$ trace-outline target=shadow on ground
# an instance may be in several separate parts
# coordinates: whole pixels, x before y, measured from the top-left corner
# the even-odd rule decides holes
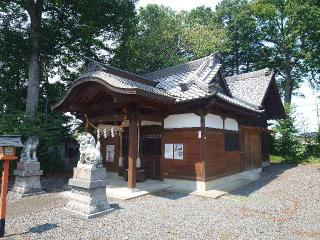
[[[279,164],[273,164],[267,167],[264,167],[261,176],[262,177],[258,180],[243,186],[233,191],[229,192],[230,194],[238,196],[242,196],[246,197],[262,188],[277,178],[286,171],[296,167],[298,165],[294,164],[289,164],[281,163]],[[176,193],[168,191],[162,191],[164,192],[160,192],[151,194],[151,195],[164,198],[171,200],[175,200],[183,198],[189,195],[187,194],[189,193]]]
[[[181,199],[188,196],[190,194],[185,193],[181,193],[165,191],[161,191],[163,192],[159,192],[150,194],[151,195],[158,197],[164,198],[170,200],[176,200]]]
[[[273,164],[267,167],[264,167],[260,179],[242,187],[234,191],[230,192],[231,194],[241,196],[248,196],[253,193],[255,192],[277,178],[286,171],[296,167],[298,165],[296,164],[284,164],[280,163],[282,164]]]
[[[111,208],[113,208],[115,210],[119,210],[123,209],[122,206],[121,208],[119,204],[111,203],[113,204],[109,204]]]
[[[35,227],[30,228],[28,232],[29,233],[37,233],[41,234],[42,233],[56,228],[60,226],[56,225],[58,224],[46,223],[45,224],[39,225]]]

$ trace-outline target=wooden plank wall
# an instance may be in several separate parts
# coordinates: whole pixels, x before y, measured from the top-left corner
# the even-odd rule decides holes
[[[119,141],[120,139],[118,135],[113,138],[110,136],[109,136],[106,138],[105,139],[102,135],[100,138],[101,149],[102,159],[103,166],[106,167],[107,171],[114,172],[118,172],[118,168],[119,162],[118,164],[120,151],[119,146]],[[106,146],[113,144],[115,145],[115,161],[112,163],[107,163],[106,160]]]
[[[180,129],[164,130],[162,140],[162,150],[163,176],[168,177],[186,179],[197,179],[208,180],[237,173],[246,170],[261,167],[261,131],[258,129],[250,129],[242,128],[239,133],[240,143],[239,151],[225,152],[225,135],[226,130],[214,129],[206,128],[205,151],[204,155],[205,163],[201,160],[201,139],[198,138],[198,133],[200,129]],[[182,160],[164,159],[164,143],[180,143],[184,144],[184,159]],[[203,171],[203,164],[205,167],[205,171]]]
[[[169,178],[194,179],[205,179],[209,180],[213,178],[233,174],[248,169],[256,168],[261,166],[262,155],[261,150],[261,131],[258,129],[241,127],[240,136],[240,151],[229,152],[225,152],[224,147],[224,136],[225,130],[206,128],[205,152],[204,157],[206,162],[205,167],[205,177],[203,170],[203,162],[201,159],[201,140],[198,136],[198,132],[201,128],[177,129],[163,129],[162,142],[161,166],[157,163],[155,166],[151,164],[153,159],[149,156],[141,156],[142,164],[149,172],[154,174]],[[108,171],[118,172],[119,146],[119,136],[113,138],[109,137],[105,139],[101,136],[101,151],[104,165]],[[184,145],[184,160],[164,159],[164,143],[180,143]],[[106,144],[116,144],[115,163],[105,163],[106,153]]]
[[[198,137],[198,132],[201,128],[190,128],[188,129],[164,129],[162,137],[162,155],[161,159],[163,163],[163,176],[169,178],[194,179],[203,179],[203,175],[202,162],[200,158],[201,141]],[[164,159],[164,144],[174,144],[174,143],[178,144],[180,143],[184,145],[183,154],[184,160]]]
[[[206,179],[208,179],[216,177],[223,176],[238,172],[241,170],[240,151],[225,152],[225,144],[224,135],[226,131],[218,129],[207,129],[206,132],[206,173]]]

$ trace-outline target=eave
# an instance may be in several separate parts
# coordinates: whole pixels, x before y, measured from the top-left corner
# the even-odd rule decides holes
[[[59,102],[58,102],[51,107],[53,111],[54,110],[58,111],[65,112],[69,111],[67,107],[63,105],[68,101],[68,99],[72,94],[73,90],[85,83],[89,83],[90,82],[94,83],[101,84],[101,86],[105,87],[105,90],[111,94],[115,94],[125,96],[132,96],[143,97],[162,104],[172,104],[174,103],[174,99],[168,96],[160,95],[162,94],[152,93],[141,89],[135,88],[122,88],[114,86],[110,84],[104,80],[97,77],[87,76],[83,76],[85,77],[81,77],[72,84]]]

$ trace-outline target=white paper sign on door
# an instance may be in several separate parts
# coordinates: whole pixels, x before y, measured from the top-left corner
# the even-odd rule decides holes
[[[114,162],[115,149],[115,145],[107,145],[106,148],[106,162]]]
[[[165,148],[164,155],[165,159],[173,159],[173,144],[165,144]]]

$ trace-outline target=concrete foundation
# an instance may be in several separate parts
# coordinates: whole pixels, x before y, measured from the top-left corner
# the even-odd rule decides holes
[[[33,195],[40,194],[44,193],[44,192],[41,186],[40,177],[43,173],[43,172],[40,168],[40,163],[36,161],[28,161],[24,162],[18,162],[17,164],[17,168],[18,169],[14,170],[15,180],[14,185],[12,190],[17,196],[21,198]]]
[[[72,189],[69,195],[69,201],[65,209],[74,214],[86,219],[93,218],[113,211],[109,204],[107,200],[106,192],[107,178],[106,169],[100,165],[97,167],[91,165],[83,164],[79,164],[74,170],[73,178],[69,180],[69,185]]]
[[[251,182],[258,180],[262,171],[262,168],[250,170],[227,176],[215,179],[208,181],[197,181],[185,180],[165,178],[163,182],[172,186],[168,189],[172,191],[183,192],[204,192],[212,190],[222,191],[223,192],[227,192],[232,191],[245,185]]]

